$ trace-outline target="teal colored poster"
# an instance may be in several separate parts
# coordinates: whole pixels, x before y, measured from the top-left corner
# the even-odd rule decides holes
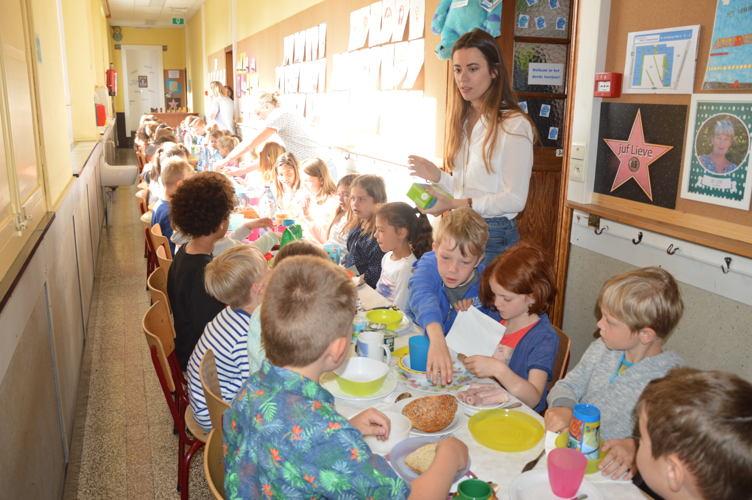
[[[750,170],[750,161],[752,122],[752,96],[745,94],[695,94],[692,100],[690,121],[688,131],[681,196],[688,199],[745,210],[749,210],[752,185],[752,174]]]
[[[752,0],[717,0],[715,20],[707,66],[703,85],[703,89],[742,90],[752,89]]]

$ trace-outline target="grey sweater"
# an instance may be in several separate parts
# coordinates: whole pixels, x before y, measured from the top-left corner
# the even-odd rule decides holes
[[[603,440],[628,438],[633,436],[634,410],[637,401],[645,386],[652,380],[664,376],[671,368],[683,364],[683,360],[675,353],[667,351],[655,356],[645,358],[623,372],[612,381],[613,376],[620,362],[623,351],[609,350],[601,339],[596,339],[588,348],[577,365],[562,379],[558,381],[550,391],[547,399],[549,407],[572,407],[580,402],[597,406],[601,413],[600,435]]]

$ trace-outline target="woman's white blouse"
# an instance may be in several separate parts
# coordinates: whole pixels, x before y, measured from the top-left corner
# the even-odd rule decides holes
[[[483,159],[483,143],[487,128],[486,120],[482,117],[476,122],[469,139],[464,136],[459,150],[455,157],[455,167],[452,175],[442,171],[439,185],[458,199],[472,198],[472,208],[483,217],[487,218],[503,216],[513,220],[524,208],[527,198],[533,162],[533,132],[529,122],[522,114],[504,119],[504,127],[498,131],[491,158],[492,173],[487,172]]]

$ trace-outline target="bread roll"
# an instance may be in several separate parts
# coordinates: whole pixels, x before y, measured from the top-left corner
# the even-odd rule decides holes
[[[418,474],[422,474],[427,471],[435,459],[436,453],[437,443],[429,443],[418,448],[405,457],[405,464]]]
[[[453,395],[445,395],[421,397],[407,404],[402,411],[403,415],[407,416],[410,420],[414,428],[420,431],[430,433],[439,431],[447,427],[454,420],[457,409],[457,401]]]

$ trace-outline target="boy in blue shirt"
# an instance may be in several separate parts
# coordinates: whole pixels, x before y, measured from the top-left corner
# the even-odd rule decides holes
[[[247,379],[223,419],[225,450],[225,493],[227,498],[364,498],[385,499],[446,497],[455,474],[467,464],[467,447],[456,438],[448,438],[438,445],[435,460],[427,471],[412,483],[412,493],[381,456],[372,454],[362,436],[373,435],[386,439],[390,429],[389,418],[371,407],[348,420],[338,414],[334,406],[334,397],[317,383],[322,374],[336,368],[344,362],[349,349],[356,306],[355,288],[346,273],[332,263],[313,256],[295,256],[285,260],[274,269],[266,289],[261,311],[262,340],[267,356],[259,370]]]
[[[168,239],[172,257],[175,255],[175,244],[171,240],[173,229],[170,220],[170,202],[175,192],[182,182],[194,173],[193,169],[189,163],[182,159],[173,157],[163,163],[160,179],[164,188],[164,198],[159,202],[152,215],[151,225],[159,224],[163,236]]]
[[[430,341],[426,372],[433,382],[445,385],[452,381],[453,365],[445,338],[455,320],[458,310],[467,310],[471,305],[497,320],[501,319],[497,313],[482,305],[479,296],[480,273],[483,269],[482,262],[488,238],[488,227],[482,217],[469,207],[456,208],[442,218],[433,243],[434,251],[425,253],[415,265],[415,270],[408,283],[410,294],[407,314],[419,325],[424,328]]]

